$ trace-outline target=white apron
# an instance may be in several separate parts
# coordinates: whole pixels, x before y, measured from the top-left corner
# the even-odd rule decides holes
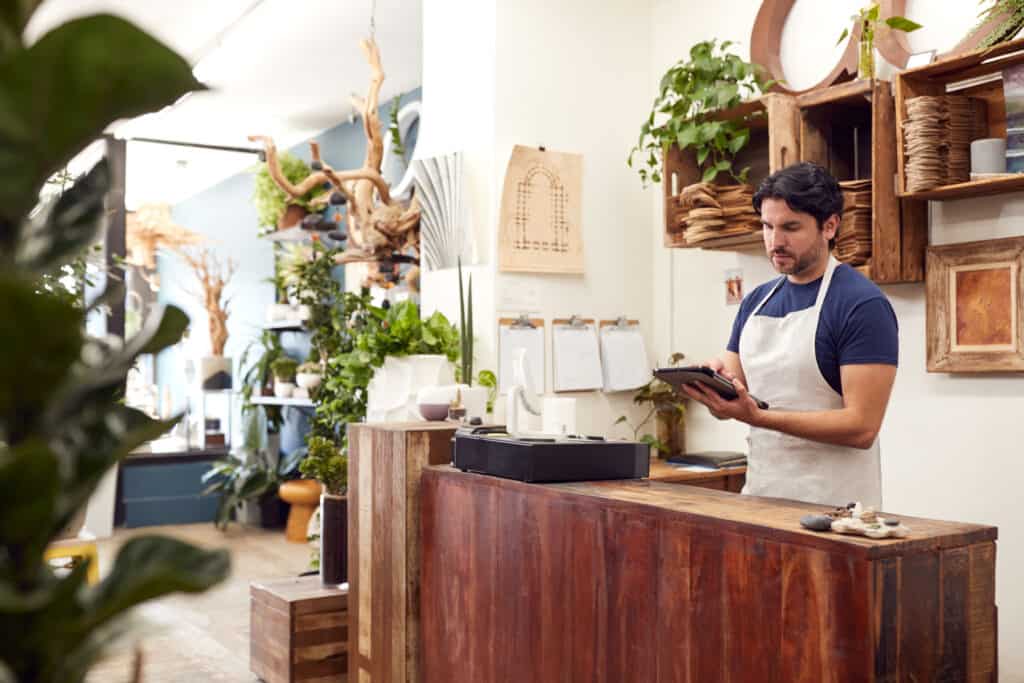
[[[750,449],[744,494],[784,498],[837,506],[856,501],[879,509],[881,504],[881,478],[878,440],[867,450],[819,443],[772,430],[752,427],[749,439]],[[821,375],[815,355],[815,338],[822,306],[838,261],[830,257],[814,306],[779,318],[757,315],[784,280],[780,280],[752,312],[742,331],[739,347],[740,360],[750,393],[767,402],[771,409],[794,411],[818,411],[843,408],[843,399]]]

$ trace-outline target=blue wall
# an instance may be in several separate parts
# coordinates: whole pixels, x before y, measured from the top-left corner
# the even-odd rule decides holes
[[[237,364],[244,349],[260,335],[267,305],[274,302],[274,286],[268,282],[274,271],[273,243],[257,237],[257,215],[251,200],[254,185],[253,174],[247,172],[235,175],[174,206],[172,214],[176,222],[209,238],[209,245],[220,260],[232,259],[238,267],[225,293],[231,298],[228,323],[229,339],[224,353],[236,362],[236,378],[245,373]],[[198,285],[190,269],[176,256],[160,256],[158,266],[162,284],[159,301],[177,304],[188,313],[193,322],[190,338],[181,345],[163,352],[158,360],[158,384],[170,387],[176,407],[183,410],[186,399],[185,358],[196,358],[208,352],[209,344],[205,310],[186,290],[196,290]],[[314,137],[320,144],[322,157],[335,168],[348,169],[361,167],[367,146],[360,117],[351,124],[343,123]],[[282,436],[282,448],[287,452],[302,443],[305,421],[299,410],[285,410],[289,422]],[[281,337],[289,354],[303,361],[308,353],[308,339],[293,333]],[[289,150],[309,162],[311,153],[307,141]],[[386,132],[392,100],[380,105],[381,122]],[[401,105],[421,99],[421,89],[417,89],[401,97]],[[232,421],[236,428],[241,424],[237,419]]]

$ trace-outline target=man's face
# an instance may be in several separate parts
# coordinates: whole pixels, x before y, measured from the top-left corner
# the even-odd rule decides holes
[[[839,220],[837,216],[830,217],[820,230],[814,217],[809,214],[793,211],[783,199],[765,198],[761,206],[761,219],[766,252],[777,272],[796,278],[815,272],[828,257],[828,242],[835,234]]]

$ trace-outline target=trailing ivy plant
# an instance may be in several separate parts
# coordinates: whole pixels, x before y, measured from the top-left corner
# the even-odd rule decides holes
[[[1013,39],[1024,27],[1024,0],[980,0],[979,5],[985,6],[980,15],[980,20],[971,33],[976,32],[986,23],[994,17],[1002,15],[1003,19],[982,41],[979,45],[980,49],[990,47]]]
[[[189,322],[186,314],[171,305],[154,310],[137,335],[120,344],[88,337],[83,329],[86,316],[99,305],[124,296],[123,286],[112,281],[103,295],[85,306],[41,288],[42,276],[76,260],[103,230],[111,173],[104,159],[58,196],[37,207],[43,183],[117,120],[152,112],[201,87],[185,60],[127,21],[108,15],[84,16],[58,26],[28,47],[21,38],[39,0],[4,3],[0,16],[0,387],[0,591],[0,682],[80,683],[114,638],[126,633],[125,613],[139,604],[175,591],[202,592],[227,577],[230,563],[226,551],[206,551],[171,538],[152,535],[134,537],[123,545],[104,579],[95,585],[87,584],[88,561],[61,575],[44,560],[45,549],[84,507],[106,473],[138,446],[168,431],[177,420],[158,421],[122,404],[126,376],[140,354],[154,354],[178,341]]]
[[[760,68],[726,51],[734,43],[725,41],[718,45],[716,40],[698,42],[691,48],[688,60],[681,60],[669,69],[661,79],[660,90],[647,120],[643,123],[638,141],[630,153],[627,164],[632,168],[636,161],[642,184],[660,183],[662,179],[662,163],[664,154],[671,145],[677,145],[680,150],[692,149],[702,174],[702,181],[711,182],[720,172],[726,172],[739,182],[745,182],[748,168],[734,169],[733,158],[749,142],[750,132],[744,120],[730,121],[711,120],[709,116],[716,111],[733,107],[770,87],[771,82],[762,80]]]

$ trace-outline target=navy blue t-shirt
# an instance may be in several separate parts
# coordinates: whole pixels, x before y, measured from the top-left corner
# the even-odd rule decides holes
[[[822,376],[837,393],[842,394],[840,366],[856,364],[879,364],[898,365],[898,323],[892,307],[882,291],[872,282],[847,264],[836,266],[822,309],[815,340],[816,359]],[[780,318],[790,313],[813,307],[823,278],[801,285],[790,283],[783,275],[784,282],[757,314]],[[738,354],[741,332],[750,315],[778,281],[774,279],[751,291],[743,300],[735,320],[727,349]]]

